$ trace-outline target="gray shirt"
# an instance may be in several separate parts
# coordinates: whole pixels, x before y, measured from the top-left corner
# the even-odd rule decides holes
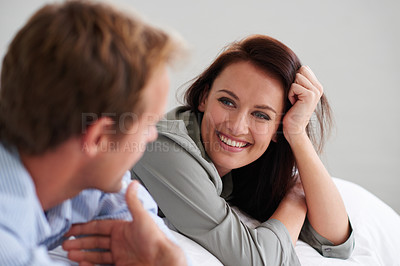
[[[133,176],[141,180],[154,198],[165,216],[179,232],[197,242],[213,254],[225,265],[300,265],[286,227],[279,221],[275,219],[270,219],[255,228],[250,228],[243,223],[226,201],[232,191],[232,181],[229,174],[221,178],[212,162],[208,157],[200,140],[200,129],[198,121],[192,112],[178,108],[168,113],[166,119],[160,121],[157,126],[159,136],[157,140],[149,145],[143,157],[132,170]],[[348,258],[354,248],[354,239],[353,232],[345,243],[335,246],[328,240],[317,233],[306,220],[301,233],[300,238],[309,244],[325,257]]]

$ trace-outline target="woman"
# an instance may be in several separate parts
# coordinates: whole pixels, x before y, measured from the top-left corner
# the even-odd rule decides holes
[[[342,199],[330,176],[320,160],[314,147],[323,147],[314,143],[315,135],[310,120],[314,112],[319,126],[317,131],[322,137],[330,120],[330,110],[321,85],[309,67],[302,66],[296,55],[285,45],[268,36],[254,35],[228,46],[217,58],[195,81],[185,94],[186,106],[168,112],[166,119],[158,123],[159,139],[150,145],[141,161],[132,170],[133,174],[142,181],[157,202],[162,213],[177,230],[205,247],[226,265],[299,265],[294,246],[299,237],[327,257],[348,258],[354,247],[352,231]],[[262,223],[257,227],[251,228],[242,223],[238,215],[230,208],[234,205]]]

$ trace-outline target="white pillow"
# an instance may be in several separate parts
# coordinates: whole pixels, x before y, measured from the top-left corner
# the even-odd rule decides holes
[[[346,260],[332,259],[323,257],[308,245],[301,241],[297,242],[295,249],[302,265],[328,265],[370,265],[372,266],[385,265],[391,266],[400,265],[399,251],[400,245],[400,216],[391,208],[371,193],[358,185],[341,179],[333,178],[334,181],[343,199],[354,230],[355,238],[355,248],[350,258]]]

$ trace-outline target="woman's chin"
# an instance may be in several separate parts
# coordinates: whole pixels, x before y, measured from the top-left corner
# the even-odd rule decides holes
[[[247,164],[239,162],[232,161],[232,158],[214,158],[216,159],[211,158],[220,175],[221,176],[222,176],[228,173],[232,170],[235,169],[242,167]]]

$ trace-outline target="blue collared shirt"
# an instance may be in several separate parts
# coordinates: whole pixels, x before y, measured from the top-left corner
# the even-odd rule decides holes
[[[30,175],[21,162],[17,149],[13,148],[7,150],[0,141],[0,265],[60,265],[50,259],[47,251],[61,244],[64,239],[63,235],[69,230],[72,224],[101,219],[121,219],[128,220],[132,219],[125,202],[125,194],[127,186],[131,181],[129,171],[123,178],[123,187],[119,193],[105,193],[95,189],[88,189],[83,191],[75,197],[67,200],[48,211],[44,212],[37,197],[34,184]],[[176,242],[171,233],[162,220],[157,215],[157,205],[145,189],[140,185],[138,195],[145,208],[153,219],[169,238]]]

